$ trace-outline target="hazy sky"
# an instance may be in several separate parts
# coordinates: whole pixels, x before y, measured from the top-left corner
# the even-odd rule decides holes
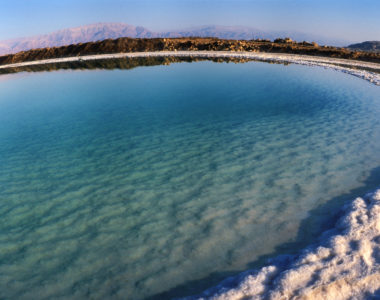
[[[296,31],[343,39],[350,41],[380,40],[380,0],[250,0],[121,0],[0,0],[0,40],[46,33],[60,29],[99,22],[124,22],[130,24],[143,26],[154,31],[174,29],[181,29],[192,26],[213,24],[220,25],[241,25],[248,26],[263,30],[288,31]]]

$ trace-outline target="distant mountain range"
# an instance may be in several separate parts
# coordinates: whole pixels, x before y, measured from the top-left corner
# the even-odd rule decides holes
[[[272,40],[279,37],[290,37],[294,40],[299,41],[307,40],[316,42],[320,44],[326,44],[340,46],[349,44],[347,41],[339,40],[334,40],[318,36],[296,32],[266,32],[253,28],[241,26],[219,26],[213,25],[196,27],[185,30],[161,32],[153,32],[146,28],[139,26],[135,26],[122,23],[97,23],[94,24],[71,28],[61,30],[47,34],[29,37],[0,41],[0,55],[14,53],[31,49],[59,46],[117,38],[122,37],[144,38],[161,37],[188,37],[192,36],[203,37],[216,37],[226,39],[238,39],[247,40],[260,38]]]
[[[347,48],[355,50],[369,51],[376,52],[380,52],[380,41],[366,41],[366,42],[349,45]]]
[[[98,23],[95,24],[65,29],[47,34],[30,37],[20,38],[2,41],[0,41],[0,54],[14,53],[36,48],[41,48],[74,44],[102,40],[112,38],[112,39],[120,37],[152,37],[157,35],[143,27],[137,27],[121,23]]]

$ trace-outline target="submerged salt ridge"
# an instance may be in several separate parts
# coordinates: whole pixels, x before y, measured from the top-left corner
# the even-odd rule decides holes
[[[78,57],[69,57],[26,62],[4,65],[0,66],[0,69],[54,63],[93,60],[107,59],[128,58],[153,57],[166,57],[170,56],[181,57],[219,58],[233,58],[248,59],[281,63],[291,63],[312,66],[317,66],[337,70],[366,80],[376,85],[380,85],[380,74],[366,69],[380,71],[380,64],[362,61],[341,59],[337,58],[319,57],[303,55],[276,53],[264,53],[217,51],[158,51],[156,52],[141,52],[127,53],[90,55]]]
[[[271,264],[258,270],[247,271],[237,276],[226,279],[218,286],[205,291],[202,295],[184,298],[188,300],[195,299],[231,300],[236,299],[287,299],[291,298],[314,299],[366,299],[379,296],[380,284],[380,188],[373,193],[369,193],[362,198],[357,198],[342,209],[343,215],[338,221],[335,228],[324,233],[321,238],[320,246],[316,246],[305,249],[301,255],[292,257],[279,257],[273,260]]]

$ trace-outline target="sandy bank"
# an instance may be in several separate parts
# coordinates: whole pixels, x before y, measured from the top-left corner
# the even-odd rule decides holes
[[[376,85],[380,85],[380,64],[353,60],[302,55],[273,53],[247,52],[210,51],[159,51],[157,52],[141,52],[110,54],[102,54],[96,55],[80,56],[42,60],[3,65],[0,66],[0,69],[55,63],[95,60],[126,58],[157,57],[165,57],[169,56],[182,57],[219,58],[232,58],[249,59],[263,61],[283,63],[292,63],[311,66],[316,66],[333,69],[339,71],[347,73],[366,80]]]

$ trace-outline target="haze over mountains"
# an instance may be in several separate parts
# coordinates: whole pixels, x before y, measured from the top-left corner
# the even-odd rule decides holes
[[[245,40],[263,38],[272,40],[279,37],[290,37],[294,40],[299,41],[307,40],[316,42],[322,44],[341,46],[348,45],[347,41],[326,38],[308,34],[296,32],[266,32],[253,28],[241,26],[217,26],[215,25],[195,27],[184,30],[161,32],[155,32],[143,27],[130,25],[122,23],[98,23],[94,24],[72,28],[69,28],[46,34],[30,37],[18,38],[4,41],[0,41],[0,55],[14,53],[31,49],[58,46],[102,40],[112,38],[126,37],[141,38],[164,37],[187,37],[191,36],[204,37],[215,37],[227,39],[241,39]]]
[[[354,50],[358,50],[376,52],[380,52],[380,41],[366,41],[366,42],[349,45],[348,48]]]

